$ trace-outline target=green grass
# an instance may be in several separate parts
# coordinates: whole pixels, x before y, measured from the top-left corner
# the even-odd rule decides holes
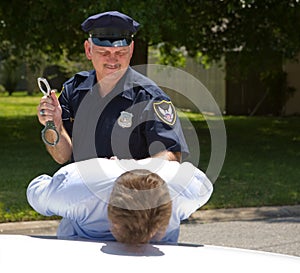
[[[51,174],[59,167],[47,153],[43,144],[40,139],[40,132],[42,128],[37,119],[36,112],[36,108],[40,100],[40,96],[36,97],[32,96],[26,96],[22,93],[16,93],[12,96],[0,96],[0,193],[0,222],[39,219],[43,218],[33,211],[27,203],[26,194],[26,189],[30,180],[42,173],[47,173]]]
[[[275,117],[237,117],[229,116],[224,118],[227,134],[227,149],[225,161],[219,177],[214,185],[214,192],[205,209],[219,208],[300,204],[300,117],[279,118]],[[25,96],[25,93],[14,93],[13,96],[0,95],[0,222],[45,219],[31,209],[26,200],[26,188],[31,179],[43,173],[53,174],[59,167],[48,154],[40,138],[40,132],[42,128],[36,117],[36,108],[41,96]],[[210,155],[210,135],[205,121],[201,115],[193,113],[185,113],[192,123],[199,137],[201,153],[199,167],[205,171]]]
[[[292,205],[300,203],[300,117],[288,117],[284,118],[276,117],[238,117],[228,116],[223,118],[226,126],[227,140],[227,148],[225,161],[220,175],[214,185],[214,194],[205,208],[219,208],[261,206],[282,205]],[[205,169],[207,162],[205,161],[210,155],[210,142],[208,129],[205,130],[205,122],[198,119],[197,115],[191,114],[190,118],[193,119],[193,123],[198,133],[199,138],[204,142],[200,146],[205,158],[204,163],[199,162],[200,168]]]

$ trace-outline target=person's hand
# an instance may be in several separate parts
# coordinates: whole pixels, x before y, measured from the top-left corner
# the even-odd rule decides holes
[[[39,121],[41,124],[45,125],[47,121],[53,121],[57,129],[60,130],[62,125],[62,117],[61,119],[62,110],[59,102],[54,90],[52,90],[50,96],[43,96],[37,108],[37,113]]]

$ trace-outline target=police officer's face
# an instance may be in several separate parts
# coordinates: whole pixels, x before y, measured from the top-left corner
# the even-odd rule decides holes
[[[98,81],[109,75],[111,75],[116,72],[121,70],[125,72],[126,69],[129,65],[132,56],[134,44],[133,41],[129,46],[121,47],[105,47],[97,46],[90,41],[85,41],[85,50],[87,58],[91,60],[96,71]]]

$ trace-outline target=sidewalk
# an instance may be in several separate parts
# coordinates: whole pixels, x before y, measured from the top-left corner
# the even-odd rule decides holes
[[[242,221],[246,221],[259,220],[279,218],[294,217],[300,217],[300,204],[295,206],[287,206],[269,207],[241,208],[227,209],[205,210],[200,210],[195,212],[186,222],[193,223],[206,223],[219,222]],[[34,235],[56,235],[56,229],[59,223],[59,220],[45,220],[43,221],[32,221],[24,222],[4,223],[0,224],[0,234],[11,234]]]

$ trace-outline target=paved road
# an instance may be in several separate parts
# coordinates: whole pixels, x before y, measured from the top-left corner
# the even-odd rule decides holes
[[[181,232],[179,242],[184,243],[188,243],[234,247],[265,251],[298,256],[300,257],[300,205],[296,206],[272,207],[250,208],[209,210],[201,210],[194,213],[190,219],[181,225]],[[0,224],[0,234],[48,235],[55,235],[57,226],[60,221],[37,221],[33,222],[7,223]]]
[[[231,221],[225,222],[199,223],[186,223],[181,226],[181,232],[179,240],[181,242],[195,243],[199,244],[210,245],[224,246],[241,248],[264,251],[272,252],[291,255],[300,256],[300,217],[288,217],[286,218],[276,218],[264,220]]]
[[[269,207],[249,208],[227,209],[197,211],[192,217],[181,226],[181,232],[179,241],[184,242],[190,242],[201,244],[233,247],[272,252],[290,255],[300,256],[300,205],[295,206],[287,206]]]

